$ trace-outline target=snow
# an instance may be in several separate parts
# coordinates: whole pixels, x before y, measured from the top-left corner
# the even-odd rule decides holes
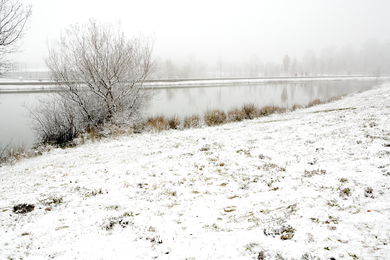
[[[180,131],[170,131],[117,137],[66,149],[56,149],[34,158],[24,159],[12,165],[0,167],[0,258],[48,259],[256,259],[261,251],[267,259],[390,259],[390,85],[383,85],[379,88],[350,96],[338,101],[309,108],[249,121],[227,124],[221,126]],[[23,214],[14,214],[11,207],[21,203],[35,204],[34,211]]]

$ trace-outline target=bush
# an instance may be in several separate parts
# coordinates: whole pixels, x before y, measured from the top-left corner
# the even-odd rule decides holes
[[[46,63],[51,73],[52,80],[56,82],[60,91],[54,93],[57,103],[55,108],[48,106],[45,101],[39,111],[35,111],[34,116],[36,127],[41,143],[58,145],[63,146],[71,142],[79,133],[83,133],[92,128],[100,131],[104,131],[105,126],[110,124],[127,125],[136,119],[147,96],[142,90],[144,81],[149,74],[152,66],[151,51],[151,45],[147,39],[142,37],[134,37],[129,39],[118,29],[108,25],[103,25],[92,21],[88,24],[83,26],[76,25],[71,27],[50,51]],[[156,121],[157,128],[163,127]]]
[[[193,115],[184,118],[184,128],[196,128],[201,126],[201,121],[199,116],[197,115]]]
[[[257,117],[258,115],[258,110],[254,104],[246,104],[242,107],[242,111],[245,116],[245,119],[253,119]]]
[[[228,117],[228,121],[233,122],[241,121],[245,119],[246,117],[245,113],[244,113],[243,109],[237,109],[237,108],[228,112],[227,117]]]
[[[170,128],[170,125],[167,119],[163,116],[155,116],[157,117],[152,117],[147,120],[145,125],[153,129],[158,131],[167,130]]]
[[[34,128],[37,133],[38,137],[38,142],[44,144],[56,145],[57,146],[64,147],[70,144],[77,135],[82,131],[80,128],[79,122],[76,115],[76,111],[69,103],[65,102],[61,102],[61,100],[54,99],[49,101],[41,102],[41,107],[35,111],[31,111],[32,117],[33,115]]]
[[[176,116],[174,116],[168,119],[169,128],[172,129],[178,129],[180,124],[180,121],[178,117]]]
[[[219,125],[226,122],[227,117],[226,116],[225,112],[220,110],[212,110],[207,112],[206,112],[204,116],[205,123],[209,126]]]

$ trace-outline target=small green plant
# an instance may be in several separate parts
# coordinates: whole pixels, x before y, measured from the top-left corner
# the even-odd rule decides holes
[[[199,116],[197,115],[193,115],[184,118],[184,128],[196,128],[201,126],[201,120]]]
[[[209,126],[219,125],[225,123],[227,118],[225,112],[220,110],[210,110],[212,111],[207,111],[204,116],[205,123]]]

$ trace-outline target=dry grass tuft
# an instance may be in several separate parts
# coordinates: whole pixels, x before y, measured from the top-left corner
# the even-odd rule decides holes
[[[215,109],[216,110],[207,111],[204,116],[205,123],[209,126],[219,125],[225,123],[227,118],[226,114],[224,111]]]
[[[258,111],[259,116],[267,116],[271,114],[284,112],[285,110],[284,108],[273,106],[266,106],[262,108]]]
[[[168,124],[170,129],[178,129],[180,125],[180,121],[178,117],[176,116],[172,116],[174,117],[170,117],[168,120]]]
[[[184,118],[184,128],[196,128],[201,126],[201,120],[199,116],[197,115],[193,115]]]
[[[245,104],[242,108],[242,112],[245,116],[245,119],[253,119],[257,117],[258,117],[258,108],[253,104]]]
[[[307,107],[310,107],[321,104],[322,103],[320,99],[316,99],[308,103]]]
[[[229,122],[236,122],[244,120],[246,117],[245,113],[244,113],[243,109],[239,109],[237,108],[228,112],[227,117]]]
[[[156,116],[149,118],[146,122],[146,126],[152,129],[159,131],[168,130],[170,127],[168,120],[163,116]]]

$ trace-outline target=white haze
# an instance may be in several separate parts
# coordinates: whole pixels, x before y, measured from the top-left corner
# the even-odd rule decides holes
[[[175,0],[113,0],[109,1],[95,0],[30,0],[33,6],[33,15],[20,48],[20,52],[13,55],[11,59],[32,68],[45,68],[44,61],[47,54],[47,44],[58,37],[62,30],[75,23],[85,23],[91,18],[104,22],[115,23],[120,22],[122,28],[129,36],[139,33],[151,36],[155,39],[154,53],[157,60],[162,62],[169,60],[178,64],[196,60],[203,64],[215,64],[222,61],[233,63],[254,59],[264,62],[280,63],[285,54],[298,58],[303,57],[311,50],[319,54],[344,49],[357,51],[369,42],[390,45],[390,1],[386,0],[293,0],[252,1],[246,0],[237,1]]]

